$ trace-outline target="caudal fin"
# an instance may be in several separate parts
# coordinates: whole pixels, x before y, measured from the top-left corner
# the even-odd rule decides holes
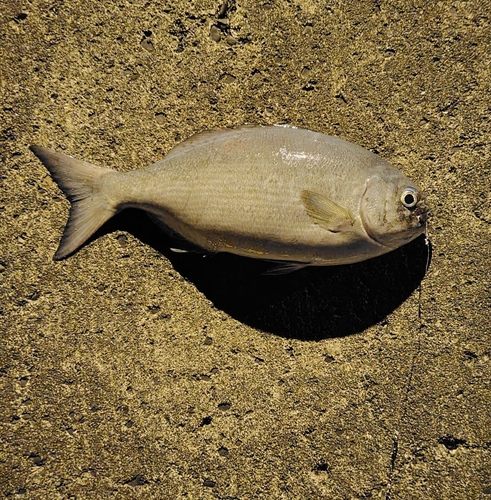
[[[101,182],[102,177],[115,171],[88,163],[44,147],[32,145],[30,149],[41,161],[49,171],[53,178],[69,200],[71,204],[70,214],[59,246],[54,256],[54,260],[60,260],[72,253],[78,248],[108,220],[116,213],[117,207],[111,204],[101,188]]]

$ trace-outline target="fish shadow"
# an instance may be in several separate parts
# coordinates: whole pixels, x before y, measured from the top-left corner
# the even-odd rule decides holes
[[[214,305],[239,321],[255,328],[287,338],[314,340],[345,336],[360,332],[383,320],[411,295],[424,277],[431,255],[431,246],[425,244],[424,235],[404,246],[383,256],[355,264],[329,267],[311,267],[283,275],[264,275],[274,264],[224,253],[212,255],[193,252],[194,248],[189,246],[190,253],[175,253],[169,249],[173,247],[183,248],[183,242],[157,228],[144,213],[135,209],[128,209],[115,217],[98,232],[95,237],[118,230],[126,231],[168,258],[179,273],[194,284]]]

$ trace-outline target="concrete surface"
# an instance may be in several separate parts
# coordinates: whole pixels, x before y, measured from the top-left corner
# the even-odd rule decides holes
[[[490,93],[490,10],[488,2],[403,0],[350,2],[307,0],[231,0],[221,7],[220,1],[62,1],[20,0],[1,3],[0,71],[2,99],[0,120],[1,216],[0,494],[10,498],[51,499],[157,498],[250,499],[482,499],[491,498],[490,275],[491,244]],[[128,171],[157,161],[178,142],[201,130],[245,124],[288,123],[343,137],[379,153],[423,186],[434,209],[429,232],[434,256],[425,277],[426,248],[422,240],[378,260],[340,268],[308,270],[284,277],[264,277],[260,263],[228,257],[172,256],[167,241],[140,213],[122,214],[74,256],[62,262],[51,261],[68,214],[68,203],[28,148],[29,144],[47,145],[92,162]]]

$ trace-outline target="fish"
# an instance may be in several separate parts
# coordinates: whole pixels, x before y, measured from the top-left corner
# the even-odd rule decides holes
[[[280,273],[311,266],[329,266],[355,263],[382,255],[410,242],[425,232],[429,210],[424,193],[401,172],[379,156],[359,146],[339,138],[292,126],[244,126],[238,128],[209,130],[196,134],[175,147],[161,160],[145,168],[124,173],[92,164],[42,146],[32,145],[30,149],[46,167],[71,204],[69,218],[53,260],[65,259],[84,244],[101,226],[118,212],[131,207],[146,211],[162,229],[176,234],[206,253],[226,252],[242,256],[276,262]]]

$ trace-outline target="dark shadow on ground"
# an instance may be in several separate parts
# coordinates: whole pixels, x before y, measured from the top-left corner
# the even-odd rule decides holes
[[[255,328],[289,338],[312,340],[344,336],[359,332],[381,321],[407,299],[420,283],[425,273],[429,250],[423,236],[405,246],[386,255],[357,264],[329,267],[306,268],[286,275],[270,276],[262,274],[272,267],[271,263],[236,256],[229,254],[206,255],[195,253],[173,253],[169,247],[182,247],[182,243],[164,233],[141,211],[129,209],[118,215],[103,227],[93,238],[118,230],[127,231],[168,258],[179,273],[191,281],[219,308],[238,320]]]

